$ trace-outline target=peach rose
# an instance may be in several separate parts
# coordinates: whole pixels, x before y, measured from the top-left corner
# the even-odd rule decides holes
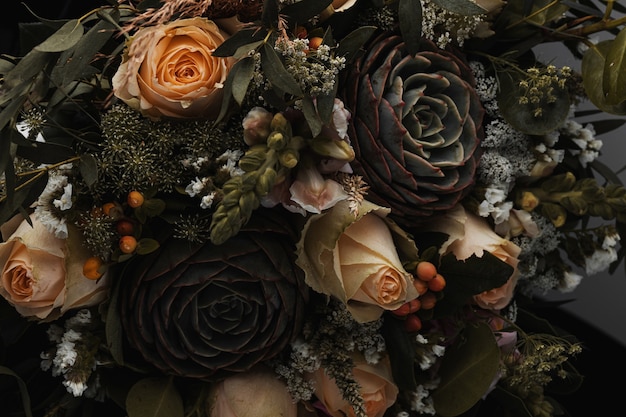
[[[83,264],[90,255],[78,237],[78,231],[70,228],[70,237],[66,239],[58,239],[50,231],[31,214],[32,227],[25,219],[16,226],[21,217],[17,216],[2,227],[2,235],[4,242],[0,244],[0,263],[2,270],[0,293],[23,316],[52,320],[57,318],[65,312],[71,309],[92,306],[101,302],[106,298],[108,287],[108,279],[104,277],[97,281],[88,279],[82,275]]]
[[[178,20],[162,25],[142,28],[129,40],[123,62],[112,79],[114,94],[133,108],[140,110],[143,114],[152,118],[163,116],[186,118],[205,117],[210,119],[218,116],[222,98],[222,87],[232,65],[232,58],[213,57],[212,52],[225,40],[218,26],[212,21],[200,17]]]
[[[365,201],[360,206],[357,215],[350,211],[350,203],[343,199],[326,211],[310,218],[305,226],[298,248],[298,265],[304,270],[307,284],[315,291],[332,296],[344,302],[354,318],[361,323],[378,319],[385,310],[395,310],[407,301],[417,298],[418,294],[413,284],[413,276],[404,270],[398,251],[400,248],[406,259],[417,260],[417,249],[412,241],[395,223],[385,218],[389,210]]]
[[[500,287],[483,292],[474,296],[474,301],[482,308],[497,310],[503,308],[511,301],[519,273],[517,269],[518,257],[522,249],[509,240],[498,236],[485,219],[465,211],[461,206],[457,206],[433,225],[434,229],[451,236],[439,251],[443,254],[452,252],[458,260],[464,260],[473,255],[481,258],[486,250],[502,261],[513,267],[514,271],[505,284]]]
[[[244,417],[248,416],[263,417],[273,417],[277,416],[294,417],[298,416],[297,404],[292,398],[288,391],[286,386],[271,370],[260,367],[247,372],[236,374],[223,380],[216,385],[209,400],[208,413],[209,417]]]
[[[388,408],[395,403],[399,391],[393,380],[390,364],[387,356],[376,364],[369,364],[361,357],[354,357],[353,377],[360,386],[360,393],[363,399],[368,417],[382,417]],[[355,411],[348,401],[344,399],[342,394],[335,381],[328,376],[322,367],[309,376],[315,383],[315,394],[317,398],[324,406],[329,415],[336,417],[355,417]]]

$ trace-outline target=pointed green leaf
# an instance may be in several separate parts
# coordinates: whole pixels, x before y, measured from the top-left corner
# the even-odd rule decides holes
[[[481,14],[485,14],[486,10],[478,5],[474,2],[470,0],[430,0],[434,3],[440,7],[456,14],[464,15],[469,16]]]
[[[438,374],[441,379],[439,386],[433,391],[432,396],[438,415],[445,417],[457,416],[468,410],[473,406],[484,396],[499,370],[500,362],[500,351],[491,328],[485,322],[480,322],[475,325],[468,325],[460,336],[461,340],[447,348]]]
[[[126,401],[126,410],[129,417],[184,417],[184,408],[182,399],[179,393],[173,384],[172,378],[146,378],[135,383],[128,393]]]
[[[213,51],[212,56],[223,57],[233,56],[237,50],[247,45],[259,42],[263,40],[267,34],[267,30],[260,28],[244,28],[236,33],[225,41]]]
[[[303,113],[311,131],[313,138],[317,136],[321,133],[322,127],[322,123],[318,114],[314,103],[310,96],[304,96],[302,100],[302,107]]]
[[[400,30],[408,51],[412,56],[419,52],[419,47],[422,34],[422,8],[420,0],[400,0],[398,13],[399,17],[399,24]]]
[[[284,6],[281,10],[281,14],[286,16],[293,23],[303,24],[319,14],[332,4],[332,0],[303,0]]]
[[[94,156],[90,154],[84,154],[80,156],[79,165],[79,169],[82,177],[88,187],[92,187],[97,180],[98,176],[98,167],[97,162]]]
[[[102,20],[97,23],[82,37],[79,40],[75,46],[71,59],[65,64],[60,67],[63,69],[63,81],[62,86],[81,77],[85,68],[87,68],[95,55],[115,33],[115,27],[113,23],[108,20]],[[119,20],[119,11],[112,9],[110,11],[102,12],[114,21]]]
[[[261,17],[261,21],[264,27],[269,28],[276,28],[278,24],[279,12],[278,0],[265,0],[264,4]]]
[[[386,342],[387,350],[391,364],[393,379],[400,390],[405,391],[413,391],[417,388],[417,384],[415,376],[415,367],[410,365],[415,362],[416,350],[411,339],[411,335],[404,329],[403,320],[390,316],[384,318],[384,323],[382,329],[382,334]]]
[[[10,72],[5,75],[2,86],[0,88],[0,106],[4,105],[15,98],[27,93],[31,87],[33,81],[52,61],[56,60],[57,55],[36,50],[32,50],[26,54]]]
[[[316,97],[316,105],[319,116],[323,125],[329,125],[332,117],[334,105],[338,83],[336,81],[332,92],[329,94],[320,95]]]
[[[31,409],[29,392],[26,384],[22,378],[10,369],[4,366],[0,366],[0,375],[6,375],[14,377],[18,385],[22,401],[23,412],[26,417],[32,417],[32,413]]]
[[[107,307],[105,318],[105,331],[107,348],[113,359],[116,363],[122,366],[124,365],[124,355],[123,342],[124,338],[121,321],[118,308],[119,290],[122,280],[117,279],[112,289]]]
[[[607,104],[612,105],[618,105],[626,100],[626,28],[623,28],[613,40],[607,53],[603,74],[603,84],[602,82],[603,91],[606,97]]]
[[[607,54],[609,53],[613,40],[608,40],[601,42],[587,50],[584,55],[581,64],[581,72],[583,79],[583,85],[586,93],[590,101],[597,107],[603,111],[611,114],[620,115],[626,115],[626,101],[619,104],[612,104],[608,103],[606,97],[603,92],[603,89],[598,87],[598,81],[603,78]]]
[[[34,48],[35,49],[42,52],[60,52],[68,50],[78,43],[84,33],[84,28],[78,19],[72,19],[66,23],[50,37]]]
[[[266,43],[261,51],[261,64],[263,72],[272,85],[272,86],[297,97],[302,97],[303,93],[298,83],[293,77],[285,68],[281,60],[274,49],[270,45]]]
[[[26,147],[22,146],[18,148],[18,155],[23,157],[38,164],[53,164],[62,162],[75,156],[75,152],[70,147],[50,142],[33,142],[31,146]]]
[[[337,56],[342,56],[346,58],[346,62],[350,62],[357,52],[368,40],[376,30],[376,26],[362,26],[348,34],[341,40],[337,48],[336,53]]]
[[[254,60],[250,55],[238,61],[232,68],[231,72],[235,71],[233,78],[232,96],[239,105],[241,105],[245,97],[248,90],[248,87],[253,77],[255,66]]]

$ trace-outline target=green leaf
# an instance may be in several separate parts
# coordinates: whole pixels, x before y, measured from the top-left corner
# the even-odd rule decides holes
[[[124,355],[123,342],[124,338],[121,321],[119,314],[118,302],[119,298],[119,290],[122,280],[117,279],[111,291],[105,317],[105,331],[107,348],[113,359],[119,365],[124,366]]]
[[[24,414],[27,417],[32,417],[32,413],[31,409],[29,392],[26,383],[15,372],[8,368],[4,366],[0,366],[0,375],[6,375],[11,376],[15,378],[20,392]]]
[[[53,164],[61,162],[71,158],[75,156],[75,152],[69,147],[50,142],[32,142],[32,145],[27,147],[23,146],[19,146],[17,154],[37,164]]]
[[[622,115],[626,115],[626,101],[619,104],[612,104],[608,102],[606,97],[603,92],[603,88],[599,88],[598,80],[603,80],[606,57],[611,49],[613,40],[608,40],[599,43],[585,52],[581,64],[581,72],[583,79],[583,85],[586,93],[590,101],[601,110],[611,114]]]
[[[473,296],[482,292],[499,287],[505,284],[514,271],[513,267],[507,264],[486,250],[481,258],[473,255],[463,261],[457,260],[455,256],[450,253],[440,258],[439,272],[446,277],[446,286],[443,299],[438,302],[435,309],[437,315],[446,315],[458,310],[463,305]]]
[[[160,247],[159,243],[157,240],[149,238],[143,238],[138,241],[136,252],[139,255],[145,255],[155,251]]]
[[[313,138],[317,136],[321,133],[322,127],[322,123],[320,118],[318,114],[312,99],[307,95],[302,98],[302,107],[303,113],[311,131]]]
[[[626,28],[623,28],[613,40],[606,55],[606,60],[603,73],[603,81],[602,85],[607,104],[612,105],[618,105],[626,101]]]
[[[94,156],[90,154],[84,154],[80,156],[79,165],[79,169],[82,177],[88,187],[92,187],[96,182],[98,178],[98,167],[97,162]]]
[[[395,318],[391,316],[385,316],[384,323],[381,330],[386,343],[387,350],[391,364],[393,379],[396,384],[401,391],[413,391],[417,388],[417,384],[415,376],[415,367],[411,365],[415,363],[416,350],[412,342],[412,336],[404,329],[403,320]]]
[[[213,51],[212,56],[223,57],[233,56],[238,50],[246,45],[253,44],[263,40],[267,34],[267,30],[260,28],[246,28],[239,31],[225,41],[217,48]]]
[[[173,378],[146,378],[139,381],[133,385],[128,394],[126,401],[126,410],[129,417],[184,417],[184,408],[182,399],[179,393],[173,385]]]
[[[400,31],[405,42],[408,51],[411,55],[415,55],[420,50],[420,42],[422,35],[422,8],[420,0],[400,0],[398,13],[399,17],[399,23]]]
[[[47,184],[48,174],[44,172],[26,185],[22,183],[23,188],[11,193],[7,190],[7,198],[0,205],[0,223],[4,223],[18,211],[20,207],[28,208],[41,194]]]
[[[303,0],[284,6],[281,10],[281,15],[285,15],[292,23],[301,24],[305,23],[325,10],[329,6],[332,4],[332,0]]]
[[[337,48],[336,53],[337,56],[342,56],[346,58],[346,62],[350,62],[354,57],[359,49],[368,41],[377,28],[374,26],[362,26],[348,34],[341,40]]]
[[[303,93],[298,83],[293,77],[285,68],[281,60],[275,51],[270,45],[266,43],[261,51],[261,64],[263,72],[272,85],[272,86],[297,97],[302,97]]]
[[[81,37],[73,49],[72,57],[68,62],[61,66],[63,73],[63,79],[62,86],[81,77],[86,67],[88,67],[94,56],[114,34],[115,25],[107,19],[98,22]],[[119,21],[119,11],[112,9],[104,12],[112,21]]]
[[[522,79],[520,76],[509,71],[498,73],[499,89],[497,98],[502,117],[513,127],[522,132],[531,135],[542,135],[557,129],[564,121],[567,117],[569,113],[571,101],[567,90],[561,88],[555,87],[553,93],[555,97],[555,101],[550,103],[543,99],[540,103],[524,104],[519,103],[519,97],[523,95],[523,91],[520,88],[519,83]],[[537,106],[542,109],[542,113],[537,116],[534,113]]]
[[[497,374],[500,364],[500,351],[493,333],[486,323],[480,322],[475,325],[470,325],[466,327],[455,344],[447,348],[438,373],[441,381],[437,389],[432,392],[432,396],[438,415],[445,417],[457,416],[468,410],[478,402],[486,392]]]
[[[475,3],[469,0],[430,0],[434,3],[440,7],[453,13],[467,16],[471,16],[481,14],[485,14],[486,10]]]
[[[67,21],[63,26],[47,39],[33,49],[43,52],[60,52],[68,50],[78,43],[84,33],[84,28],[77,18]]]
[[[35,78],[52,62],[57,59],[57,55],[36,50],[32,50],[26,54],[10,72],[5,75],[2,86],[0,88],[0,106],[6,105],[10,101],[16,98],[27,94]],[[14,106],[13,102],[8,106]]]
[[[236,102],[241,105],[247,93],[249,85],[253,77],[255,66],[253,57],[249,56],[238,61],[230,71],[234,73],[233,78],[232,95]]]
[[[278,25],[279,11],[278,0],[265,0],[264,4],[261,17],[261,21],[264,27],[269,28],[276,28]]]

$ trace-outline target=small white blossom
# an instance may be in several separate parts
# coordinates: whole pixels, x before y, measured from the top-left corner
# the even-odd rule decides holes
[[[211,208],[212,204],[213,204],[216,193],[214,192],[209,193],[209,194],[202,197],[200,205],[202,209],[207,209]]]
[[[572,271],[565,271],[563,275],[563,279],[558,283],[557,287],[558,290],[564,293],[572,292],[580,283],[583,277],[579,274],[577,274]]]
[[[617,260],[617,253],[614,248],[609,248],[605,249],[598,249],[589,257],[585,257],[585,270],[588,275],[593,275],[600,272],[605,270],[609,267],[611,263]]]
[[[69,210],[72,206],[72,184],[68,184],[62,189],[64,190],[63,194],[60,198],[52,200],[55,207],[62,211]]]

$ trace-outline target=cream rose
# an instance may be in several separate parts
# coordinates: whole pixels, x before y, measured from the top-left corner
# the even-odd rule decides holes
[[[448,234],[450,236],[439,252],[443,254],[452,252],[458,260],[464,260],[473,255],[481,258],[486,250],[515,269],[505,284],[500,287],[485,291],[474,296],[474,301],[482,308],[497,310],[503,308],[511,301],[517,281],[519,273],[517,269],[519,255],[522,249],[509,240],[498,236],[485,219],[465,211],[462,207],[458,206],[432,225],[434,229]]]
[[[394,404],[399,391],[393,379],[388,358],[381,360],[376,364],[368,364],[361,356],[354,359],[353,377],[360,386],[360,393],[363,399],[368,417],[382,417],[390,406]],[[354,408],[344,399],[340,390],[333,379],[328,376],[322,367],[310,375],[315,384],[315,394],[317,398],[325,407],[329,415],[336,417],[355,417]]]
[[[404,270],[398,251],[402,252],[406,259],[417,260],[417,249],[411,239],[394,223],[385,218],[389,210],[365,201],[359,208],[359,213],[356,217],[350,210],[348,201],[342,200],[325,212],[311,217],[305,226],[298,248],[297,264],[305,271],[307,284],[315,291],[334,297],[344,302],[354,318],[360,322],[373,321],[380,317],[385,310],[395,310],[407,301],[417,298],[418,294],[413,284],[413,276]]]
[[[277,416],[294,417],[298,416],[297,404],[294,402],[285,385],[270,369],[258,368],[251,371],[234,375],[223,380],[216,385],[209,400],[208,413],[209,417],[244,417],[248,416],[261,417],[273,417]]]
[[[107,295],[108,283],[106,276],[97,281],[88,279],[82,275],[83,264],[90,254],[85,248],[75,229],[70,229],[70,237],[66,239],[58,239],[31,215],[32,226],[25,220],[19,221],[18,217],[3,225],[2,230],[3,243],[0,243],[0,259],[1,271],[0,294],[23,316],[52,320],[57,318],[67,310],[95,305],[103,301]]]
[[[115,95],[132,107],[137,109],[147,116],[154,118],[162,116],[185,118],[202,117],[212,119],[218,116],[222,98],[222,87],[232,65],[232,58],[212,57],[212,52],[225,40],[218,26],[212,21],[202,18],[179,19],[167,24],[140,29],[130,40],[123,61],[113,78],[113,90]]]

